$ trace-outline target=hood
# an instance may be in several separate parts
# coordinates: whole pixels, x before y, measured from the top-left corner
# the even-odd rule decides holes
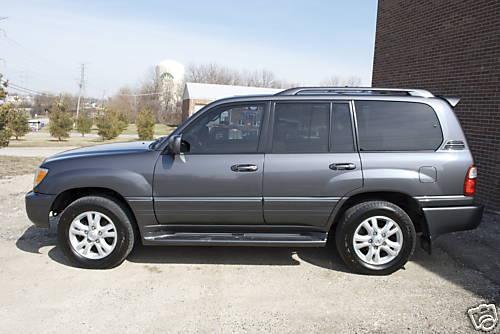
[[[74,149],[58,153],[46,159],[45,162],[48,162],[63,159],[69,158],[84,157],[102,155],[108,155],[123,154],[136,153],[149,150],[149,146],[151,143],[151,141],[138,141],[136,142],[132,142],[118,143],[97,145],[93,146]]]

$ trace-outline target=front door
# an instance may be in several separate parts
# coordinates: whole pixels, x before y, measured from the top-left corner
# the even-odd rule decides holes
[[[163,224],[263,224],[262,195],[262,184],[264,161],[264,155],[260,149],[260,139],[266,104],[262,103],[224,105],[204,113],[185,128],[182,132],[182,153],[174,157],[170,154],[161,155],[155,167],[154,186],[154,199],[155,211],[158,221]]]
[[[349,103],[311,102],[289,103],[276,101],[272,115],[272,134],[265,158],[264,185],[264,216],[267,224],[286,224],[305,225],[321,227],[326,226],[330,215],[340,198],[353,190],[362,186],[362,176],[360,158],[355,149],[352,121]]]

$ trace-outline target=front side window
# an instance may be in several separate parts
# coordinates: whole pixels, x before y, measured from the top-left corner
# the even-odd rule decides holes
[[[256,153],[258,149],[258,145],[264,108],[264,104],[247,104],[243,105],[228,106],[219,108],[214,111],[209,111],[198,119],[182,133],[182,152],[197,154],[216,154],[239,153]]]
[[[440,146],[443,139],[441,127],[436,114],[432,108],[426,104],[409,102],[373,101],[355,101],[359,138],[360,151],[410,151],[435,150]]]
[[[324,153],[328,152],[329,146],[330,103],[276,103],[274,115],[273,137],[272,150],[273,153]]]

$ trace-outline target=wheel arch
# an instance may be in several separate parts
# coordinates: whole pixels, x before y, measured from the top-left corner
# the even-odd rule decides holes
[[[100,187],[87,187],[83,188],[74,188],[68,189],[64,191],[57,195],[51,206],[50,213],[51,211],[53,216],[57,216],[69,205],[76,200],[83,197],[90,196],[99,196],[108,198],[118,202],[123,209],[127,212],[136,228],[137,228],[137,220],[133,210],[129,204],[123,196],[114,190],[108,188]]]
[[[411,196],[402,192],[390,191],[374,191],[372,192],[365,192],[356,194],[344,199],[334,211],[330,220],[330,224],[329,229],[331,230],[335,228],[338,221],[339,221],[346,210],[356,204],[363,202],[375,200],[382,200],[390,202],[402,208],[408,215],[411,219],[417,232],[423,232],[424,234],[428,234],[427,224],[420,205],[418,201]]]

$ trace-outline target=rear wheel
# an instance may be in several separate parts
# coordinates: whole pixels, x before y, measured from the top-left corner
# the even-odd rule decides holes
[[[133,248],[135,237],[134,229],[132,223],[132,218],[125,209],[117,202],[110,198],[97,196],[87,196],[76,200],[63,211],[58,226],[58,243],[64,253],[73,264],[84,268],[99,269],[112,268],[123,262]]]
[[[389,274],[403,267],[413,253],[416,242],[416,235],[413,223],[405,211],[395,204],[384,201],[368,201],[353,206],[346,211],[336,228],[336,245],[341,257],[349,268],[356,272],[364,274],[381,275]]]

